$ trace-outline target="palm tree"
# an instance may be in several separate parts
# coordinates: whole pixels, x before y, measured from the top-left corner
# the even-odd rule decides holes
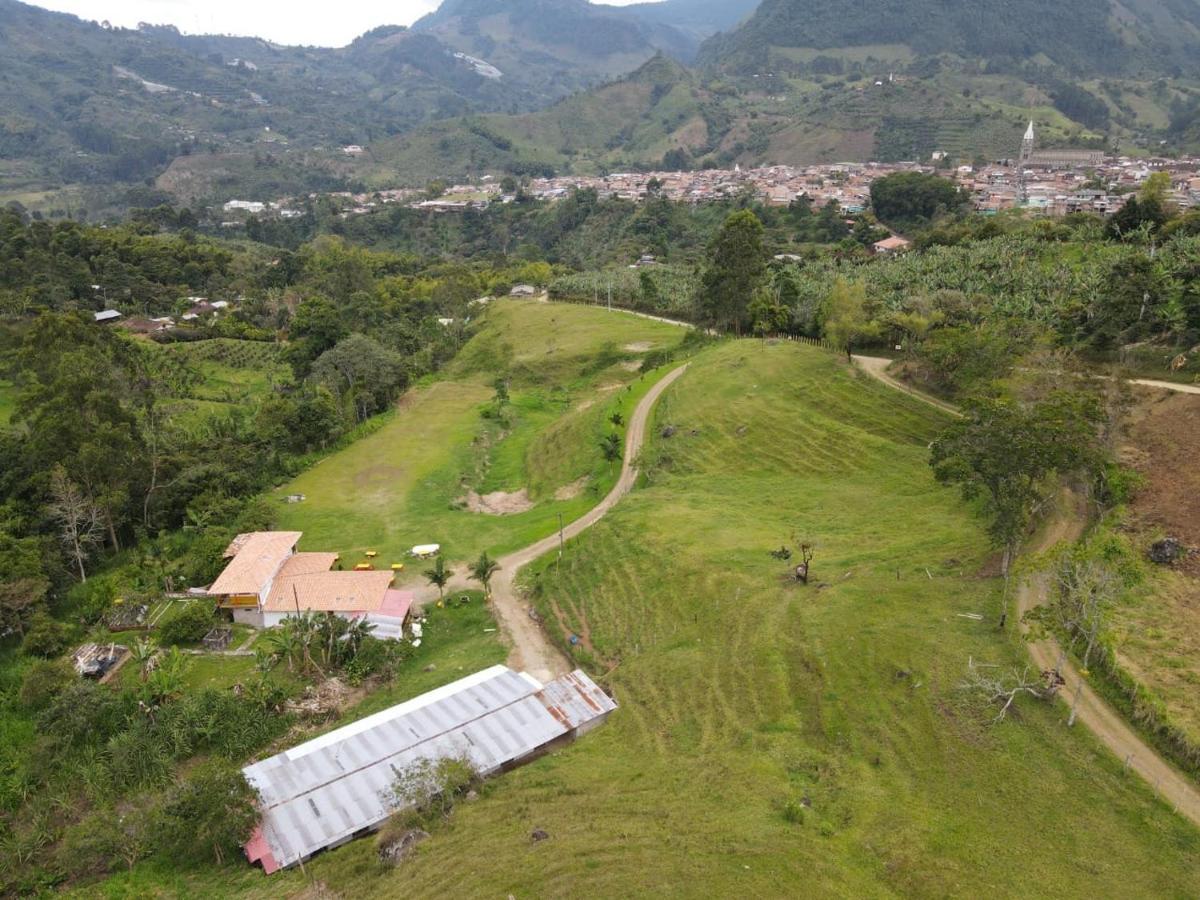
[[[610,433],[604,439],[600,445],[604,457],[610,464],[610,469],[612,468],[612,464],[621,459],[622,451],[622,444],[620,436],[615,433]]]
[[[491,598],[490,583],[492,577],[500,568],[499,564],[484,551],[480,556],[470,567],[471,578],[481,583],[484,589],[486,597]]]
[[[432,568],[425,570],[424,574],[429,584],[437,586],[439,590],[439,600],[444,599],[444,590],[451,577],[451,572],[446,566],[443,555],[438,555]]]

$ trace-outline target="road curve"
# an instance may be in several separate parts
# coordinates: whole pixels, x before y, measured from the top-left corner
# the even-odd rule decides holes
[[[571,670],[571,664],[533,617],[515,585],[515,580],[520,569],[557,548],[560,540],[557,532],[529,546],[501,557],[497,561],[500,567],[491,583],[493,612],[510,647],[508,665],[515,670],[527,672],[544,683]],[[689,364],[685,363],[662,377],[639,402],[630,419],[626,433],[624,454],[620,476],[611,490],[595,507],[563,529],[563,540],[572,539],[604,517],[633,487],[639,474],[636,463],[644,441],[651,412],[660,397],[686,370]],[[453,591],[479,586],[468,578],[465,569],[457,569],[446,590]],[[437,593],[428,587],[416,590],[418,604],[423,605],[436,599]]]
[[[1065,683],[1058,694],[1070,705],[1077,702],[1077,720],[1083,723],[1122,761],[1145,780],[1164,800],[1196,825],[1200,825],[1200,791],[1194,783],[1163,758],[1134,731],[1124,718],[1091,688],[1069,658],[1059,669]],[[1073,542],[1081,537],[1085,528],[1085,517],[1071,493],[1064,491],[1041,532],[1027,548],[1028,552],[1041,553],[1064,541]],[[961,415],[951,405],[904,385],[884,371],[891,360],[854,356],[855,360],[865,372],[889,386],[955,415]],[[1021,580],[1017,590],[1018,617],[1023,635],[1029,631],[1023,614],[1046,601],[1048,586],[1045,575],[1034,575]],[[1039,670],[1051,670],[1059,664],[1060,646],[1052,639],[1027,642],[1030,656]],[[1200,389],[1188,385],[1133,380],[1138,384],[1184,393],[1200,393]]]

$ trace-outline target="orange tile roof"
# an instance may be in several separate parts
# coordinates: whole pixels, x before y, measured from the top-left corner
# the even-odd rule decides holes
[[[330,552],[298,552],[287,559],[279,570],[276,578],[288,578],[325,572],[330,571],[337,559],[338,554]]]
[[[218,595],[255,594],[260,592],[288,558],[301,537],[303,532],[255,532],[237,536],[226,551],[226,555],[234,557],[209,589],[209,594]]]
[[[276,579],[263,608],[265,612],[283,613],[296,612],[297,605],[301,611],[357,612],[373,612],[381,607],[395,574],[387,570],[362,572],[321,572]]]

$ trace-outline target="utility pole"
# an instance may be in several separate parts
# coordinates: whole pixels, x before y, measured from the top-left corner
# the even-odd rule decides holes
[[[610,276],[608,283],[607,303],[608,309],[611,313],[612,305],[612,281]]]
[[[558,513],[559,527],[559,535],[560,539],[559,552],[558,556],[560,561],[563,555],[564,549],[564,539],[563,520],[563,516],[561,512]]]

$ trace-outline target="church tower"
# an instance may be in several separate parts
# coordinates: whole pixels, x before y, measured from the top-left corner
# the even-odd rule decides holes
[[[1031,118],[1022,141],[1020,155],[1020,161],[1024,163],[1029,161],[1033,154],[1035,141],[1034,125]]]

